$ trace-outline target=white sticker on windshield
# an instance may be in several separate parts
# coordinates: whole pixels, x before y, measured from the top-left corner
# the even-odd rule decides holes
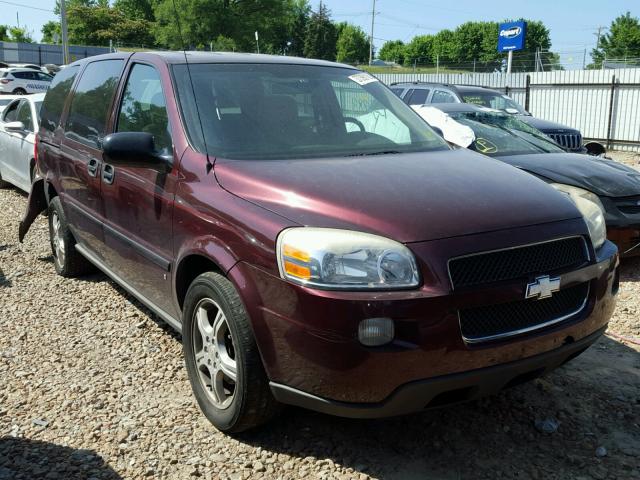
[[[359,84],[360,85],[365,85],[373,82],[377,82],[379,80],[366,72],[362,72],[362,73],[355,74],[348,77],[351,80]]]

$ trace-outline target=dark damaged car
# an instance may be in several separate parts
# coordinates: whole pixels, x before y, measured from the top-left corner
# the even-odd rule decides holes
[[[429,107],[423,107],[416,109],[431,126],[440,129],[445,137],[452,142],[498,159],[531,173],[551,184],[556,188],[572,196],[585,198],[599,205],[604,213],[608,239],[616,243],[622,256],[640,256],[640,171],[612,160],[588,155],[567,153],[548,140],[541,132],[511,116],[498,111],[467,104],[439,104]],[[467,127],[473,138],[457,130],[460,126]],[[439,115],[429,110],[434,108],[446,115]]]
[[[101,55],[71,64],[56,76],[43,104],[36,156],[42,180],[34,184],[20,232],[22,238],[37,214],[47,209],[54,265],[59,275],[76,277],[95,265],[182,334],[187,370],[196,399],[207,418],[222,431],[238,432],[269,420],[283,403],[343,416],[372,417],[396,415],[476,398],[542,375],[580,354],[603,334],[613,310],[618,286],[618,250],[606,237],[600,209],[590,201],[574,201],[533,176],[468,150],[453,150],[406,105],[370,75],[348,66],[323,61],[241,54],[167,52]]]

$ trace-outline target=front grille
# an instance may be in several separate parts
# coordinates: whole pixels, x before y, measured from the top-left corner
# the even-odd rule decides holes
[[[567,149],[572,150],[579,150],[582,146],[582,138],[581,134],[570,134],[550,133],[546,134],[561,146]]]
[[[586,306],[589,290],[589,283],[584,283],[573,287],[562,289],[549,298],[538,300],[524,300],[508,303],[473,308],[459,311],[460,325],[463,337],[469,343],[487,341],[523,333],[567,320],[580,312]]]
[[[480,285],[502,281],[526,278],[541,274],[550,275],[564,270],[577,268],[588,262],[588,254],[583,237],[573,237],[553,241],[514,248],[483,253],[451,259],[449,263],[449,271],[453,288],[459,288]]]

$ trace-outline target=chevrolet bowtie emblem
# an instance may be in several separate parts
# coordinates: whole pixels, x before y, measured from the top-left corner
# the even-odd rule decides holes
[[[560,291],[560,278],[550,278],[548,275],[537,277],[534,282],[528,284],[526,289],[525,298],[528,299],[532,298],[539,299],[550,298],[556,292]]]

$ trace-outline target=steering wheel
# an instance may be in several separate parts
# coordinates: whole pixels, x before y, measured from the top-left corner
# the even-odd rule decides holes
[[[343,117],[346,124],[347,123],[353,123],[358,126],[361,132],[365,132],[366,131],[365,127],[362,122],[355,118],[351,117]]]

